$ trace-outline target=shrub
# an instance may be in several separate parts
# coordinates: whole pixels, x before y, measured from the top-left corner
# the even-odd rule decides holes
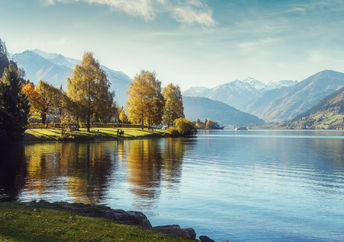
[[[179,136],[180,135],[178,131],[175,127],[170,127],[165,131],[168,133],[172,136]]]
[[[189,120],[185,118],[179,118],[174,121],[174,124],[176,128],[181,135],[191,135],[195,133],[196,133],[196,131],[195,124]]]

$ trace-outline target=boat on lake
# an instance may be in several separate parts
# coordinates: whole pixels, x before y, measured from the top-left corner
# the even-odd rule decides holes
[[[244,126],[242,127],[237,127],[236,126],[235,131],[245,130],[248,130],[248,128]]]

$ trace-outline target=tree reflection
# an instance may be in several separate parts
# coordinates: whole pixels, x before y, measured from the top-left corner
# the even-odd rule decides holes
[[[166,187],[175,189],[175,184],[178,184],[180,180],[182,163],[185,151],[192,146],[187,144],[183,138],[170,138],[166,139],[157,139],[135,140],[128,142],[128,155],[127,159],[128,171],[128,180],[132,185],[131,192],[137,196],[136,202],[136,206],[140,208],[143,207],[150,207],[153,205],[154,201],[158,199],[161,189],[160,187],[162,182],[167,182]]]
[[[60,187],[67,185],[67,190],[74,202],[93,203],[97,203],[102,199],[104,191],[106,191],[107,181],[112,169],[112,161],[108,150],[104,151],[104,147],[107,149],[114,147],[110,146],[103,146],[101,143],[84,144],[74,143],[56,143],[54,144],[39,144],[27,146],[25,150],[27,159],[28,169],[28,180],[26,186],[26,191],[33,191],[37,194],[45,193],[52,193]],[[66,184],[61,182],[61,178],[66,178]]]
[[[15,147],[5,146],[0,147],[1,156],[0,165],[0,200],[15,200],[21,190],[25,186],[26,166],[24,151],[24,146],[18,143]]]
[[[147,139],[143,140],[135,140],[131,141],[129,147],[127,160],[128,168],[128,181],[134,186],[130,189],[135,195],[139,196],[139,202],[138,206],[141,207],[150,206],[152,201],[156,199],[159,194],[161,174],[162,162],[162,158],[160,148],[158,144],[156,139]]]
[[[185,151],[187,147],[185,146],[184,139],[182,138],[168,138],[167,140],[166,138],[165,146],[163,150],[163,158],[164,168],[165,180],[169,181],[169,183],[174,183],[179,182],[181,174],[181,167]]]

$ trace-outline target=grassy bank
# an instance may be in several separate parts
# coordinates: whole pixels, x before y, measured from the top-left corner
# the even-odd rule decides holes
[[[75,140],[94,140],[98,139],[103,140],[112,140],[122,138],[130,139],[131,138],[159,137],[162,137],[169,134],[162,130],[153,130],[134,128],[95,128],[91,129],[91,132],[87,132],[87,130],[82,128],[78,131],[67,131],[62,136],[61,129],[47,128],[49,129],[29,129],[25,131],[24,137],[24,141],[28,142],[35,141],[52,141]],[[123,135],[118,135],[116,131],[119,129],[125,132]]]
[[[151,230],[145,229],[135,226],[122,225],[114,223],[107,219],[84,217],[79,216],[69,211],[58,210],[54,209],[40,208],[29,203],[9,202],[0,202],[0,241],[173,241],[187,241],[181,239],[158,233]]]

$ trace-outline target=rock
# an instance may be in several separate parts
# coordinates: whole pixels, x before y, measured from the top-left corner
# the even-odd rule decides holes
[[[187,239],[195,240],[196,236],[194,229],[190,228],[180,228],[180,226],[178,225],[168,225],[164,226],[159,226],[153,227],[153,230],[162,233],[179,237]]]
[[[199,237],[200,242],[215,242],[215,241],[211,239],[207,236],[202,235],[202,236]]]
[[[152,226],[150,222],[146,216],[142,212],[132,211],[128,211],[127,213],[134,218],[135,218],[138,223],[138,225],[139,225],[146,228],[152,228]]]
[[[117,209],[112,209],[108,207],[99,205],[89,205],[78,203],[55,203],[49,204],[51,203],[40,202],[39,204],[48,208],[62,209],[66,210],[71,211],[81,216],[94,217],[105,218],[110,220],[116,223],[128,225],[132,225],[141,226],[145,228],[151,229],[152,225],[148,219],[143,213],[134,211],[129,211],[127,212],[123,210]]]
[[[187,233],[190,239],[195,240],[196,236],[196,233],[194,229],[192,228],[182,228],[183,231]]]

